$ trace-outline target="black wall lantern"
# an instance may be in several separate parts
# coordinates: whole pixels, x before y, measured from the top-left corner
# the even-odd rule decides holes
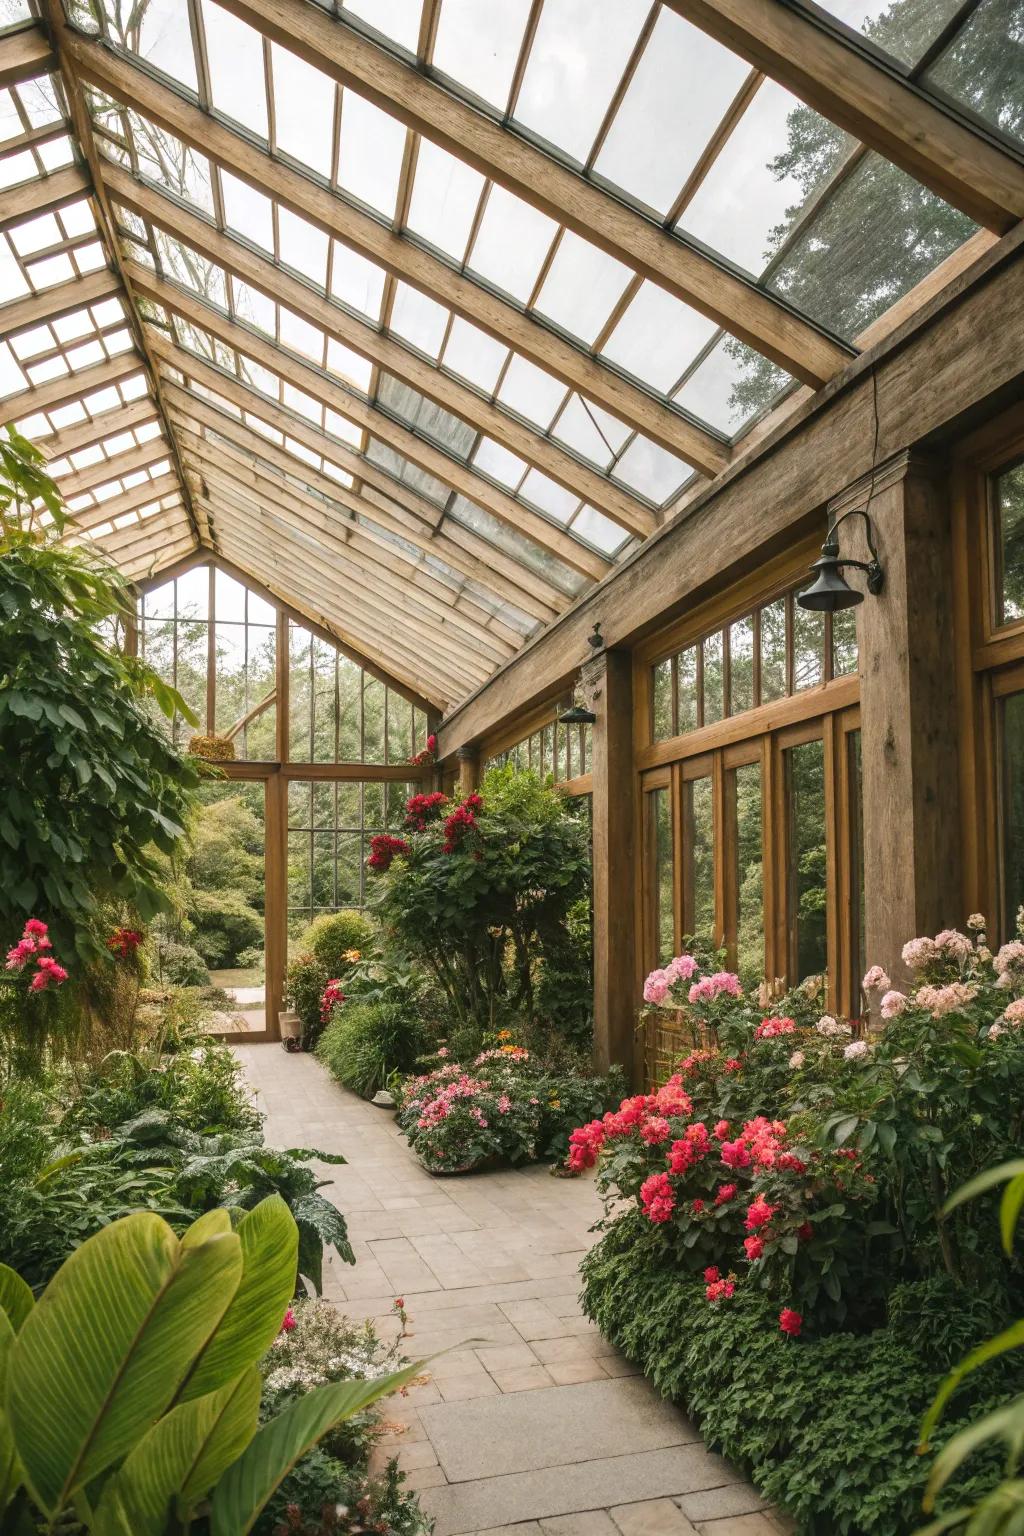
[[[558,722],[567,725],[593,724],[597,718],[594,712],[580,705],[573,705],[557,716]]]
[[[811,586],[797,595],[796,601],[803,609],[831,613],[858,605],[863,601],[863,592],[849,585],[841,573],[844,568],[854,568],[866,572],[867,591],[876,596],[882,591],[884,584],[884,573],[879,562],[873,539],[871,522],[866,510],[857,508],[845,513],[830,526],[818,560],[810,567],[816,578]],[[850,516],[859,516],[865,520],[867,544],[871,558],[868,562],[849,558],[841,559],[837,531],[841,524]]]

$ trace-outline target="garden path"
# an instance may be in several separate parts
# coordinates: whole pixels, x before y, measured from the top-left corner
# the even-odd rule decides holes
[[[591,1179],[555,1180],[542,1165],[438,1180],[425,1173],[394,1128],[393,1118],[336,1084],[309,1055],[286,1055],[277,1044],[233,1044],[258,1095],[270,1144],[312,1146],[346,1155],[348,1165],[323,1170],[335,1183],[324,1191],[345,1213],[357,1259],[354,1269],[333,1258],[325,1271],[325,1294],[355,1320],[370,1316],[384,1336],[395,1336],[394,1298],[402,1295],[411,1320],[407,1350],[414,1355],[445,1351],[430,1367],[430,1379],[389,1403],[382,1459],[395,1454],[442,1536],[777,1536],[785,1527],[735,1469],[705,1448],[692,1424],[650,1386],[581,1313],[577,1270],[601,1207]]]

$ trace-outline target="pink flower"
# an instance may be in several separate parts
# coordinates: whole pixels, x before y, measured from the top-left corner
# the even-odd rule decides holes
[[[816,1032],[826,1039],[833,1039],[848,1038],[851,1033],[851,1026],[844,1021],[838,1021],[835,1017],[826,1014],[819,1019],[815,1026]]]
[[[26,921],[23,932],[23,936],[32,936],[37,938],[44,937],[48,934],[48,925],[41,920],[32,918]]]
[[[844,1059],[850,1061],[862,1059],[868,1055],[868,1045],[866,1041],[862,1040],[856,1040],[847,1045],[843,1052]]]
[[[1015,1025],[1019,1025],[1024,1024],[1024,999],[1016,999],[1008,1004],[1003,1014],[1003,1019],[1008,1023]]]
[[[934,941],[926,937],[918,937],[905,944],[902,950],[902,958],[905,964],[912,970],[918,970],[938,959],[938,952]]]
[[[879,1010],[882,1018],[888,1020],[893,1018],[904,1011],[909,1005],[909,1000],[906,995],[897,990],[891,990],[884,994],[880,1001]]]
[[[996,954],[994,962],[995,968],[998,972],[1003,973],[1024,969],[1024,942],[1016,939],[1003,945]]]
[[[725,1119],[721,1119],[715,1123],[713,1134],[716,1140],[723,1141],[729,1136],[730,1128],[729,1122]]]
[[[716,1303],[721,1300],[731,1298],[735,1291],[735,1283],[730,1279],[719,1279],[709,1283],[706,1288],[706,1298],[711,1303]]]
[[[720,1186],[716,1193],[714,1202],[716,1206],[720,1206],[732,1200],[735,1196],[737,1192],[737,1184],[725,1184]]]
[[[941,986],[923,986],[918,989],[915,1000],[919,1006],[926,1008],[931,1012],[933,1018],[940,1018],[949,1014],[962,1011],[977,997],[979,988],[975,984],[956,982]]]
[[[688,980],[692,978],[698,969],[696,960],[690,954],[683,954],[672,959],[665,968],[663,973],[670,982],[681,980]]]
[[[744,1247],[747,1259],[752,1262],[759,1260],[764,1255],[764,1242],[760,1237],[754,1236],[748,1236],[744,1241]]]
[[[720,1279],[720,1270],[715,1266],[708,1266],[703,1273],[703,1277],[706,1283],[713,1283]]]
[[[742,988],[737,975],[727,972],[718,972],[704,978],[693,984],[689,990],[688,997],[690,1003],[711,1002],[721,995],[736,997],[742,996]]]
[[[768,1223],[779,1208],[770,1204],[759,1194],[748,1208],[745,1220],[745,1226],[748,1232],[752,1232]]]
[[[936,948],[948,957],[960,962],[972,958],[974,951],[974,945],[970,938],[956,930],[946,929],[936,935],[934,942]]]
[[[659,1005],[663,1003],[668,995],[669,989],[669,981],[664,970],[656,970],[649,974],[644,983],[643,994],[644,1001],[652,1004]]]
[[[796,1026],[793,1020],[789,1018],[766,1018],[757,1027],[754,1034],[754,1039],[771,1038],[795,1032]]]
[[[671,1173],[678,1175],[686,1171],[697,1159],[692,1144],[684,1139],[673,1141],[666,1158],[668,1168]]]
[[[790,1308],[784,1308],[779,1314],[779,1323],[780,1331],[792,1337],[797,1337],[801,1331],[803,1320],[802,1314]]]
[[[671,1134],[671,1128],[668,1121],[662,1117],[653,1116],[640,1129],[641,1139],[649,1145],[659,1145],[668,1139]]]
[[[878,965],[872,965],[863,977],[862,985],[865,991],[882,990],[888,990],[891,986],[890,979],[882,967]]]
[[[789,1058],[788,1065],[795,1070],[801,1069],[805,1063],[805,1055],[803,1051],[798,1050],[793,1052]]]
[[[283,1333],[288,1333],[294,1330],[297,1326],[297,1322],[292,1307],[289,1306],[286,1311],[279,1331]]]
[[[671,1217],[675,1203],[673,1190],[667,1173],[654,1173],[645,1180],[640,1189],[640,1199],[642,1207],[649,1220],[656,1224],[668,1221]]]
[[[986,917],[982,914],[977,912],[970,915],[967,920],[967,926],[974,931],[984,931],[987,926]]]

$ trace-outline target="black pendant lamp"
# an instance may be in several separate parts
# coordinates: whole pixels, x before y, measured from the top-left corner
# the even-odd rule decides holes
[[[810,567],[816,578],[810,587],[797,595],[796,602],[805,610],[832,613],[850,608],[863,602],[864,592],[849,585],[842,573],[843,569],[850,568],[865,571],[867,591],[876,597],[884,588],[884,574],[875,549],[871,522],[866,510],[858,508],[847,512],[829,527],[819,558]],[[866,538],[871,559],[867,562],[850,558],[840,558],[840,548],[837,529],[850,516],[863,517],[866,527]]]

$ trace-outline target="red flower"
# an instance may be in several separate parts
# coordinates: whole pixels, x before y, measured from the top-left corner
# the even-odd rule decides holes
[[[748,1209],[745,1221],[747,1231],[753,1231],[767,1224],[779,1207],[771,1205],[761,1196],[757,1196]]]
[[[409,844],[402,839],[386,834],[377,834],[371,838],[371,853],[367,861],[368,867],[381,872],[386,872],[390,867],[395,857],[407,855],[411,850]]]
[[[753,1262],[761,1258],[764,1252],[764,1243],[761,1238],[754,1236],[749,1236],[743,1241],[747,1259]]]
[[[286,1311],[279,1332],[286,1333],[293,1331],[297,1325],[297,1321],[294,1314],[293,1309],[289,1306]]]
[[[719,1187],[715,1197],[715,1205],[720,1206],[732,1200],[735,1196],[737,1192],[737,1185],[733,1184],[724,1184]]]
[[[340,979],[335,978],[328,981],[320,1000],[320,1013],[321,1021],[325,1024],[329,1022],[334,1007],[344,1003],[345,997]]]
[[[111,952],[117,954],[123,959],[134,953],[142,941],[142,935],[138,931],[123,927],[118,927],[108,938],[106,946]]]
[[[694,1214],[699,1214],[705,1209],[705,1202],[701,1199],[698,1198],[693,1200],[691,1208]]]
[[[440,791],[424,794],[416,794],[409,798],[406,805],[405,825],[407,829],[420,831],[425,830],[428,824],[438,818],[443,807],[449,804],[448,797]]]
[[[780,1312],[779,1323],[780,1331],[792,1337],[798,1337],[801,1331],[803,1320],[802,1314],[786,1307]]]
[[[713,1283],[720,1279],[720,1270],[715,1266],[710,1266],[704,1270],[703,1279],[708,1283]]]
[[[809,1221],[805,1221],[797,1230],[796,1235],[799,1241],[808,1241],[814,1236],[813,1227]]]
[[[443,851],[448,854],[455,852],[466,832],[477,828],[476,813],[482,810],[484,802],[476,792],[469,795],[446,819],[444,823],[445,840]]]

